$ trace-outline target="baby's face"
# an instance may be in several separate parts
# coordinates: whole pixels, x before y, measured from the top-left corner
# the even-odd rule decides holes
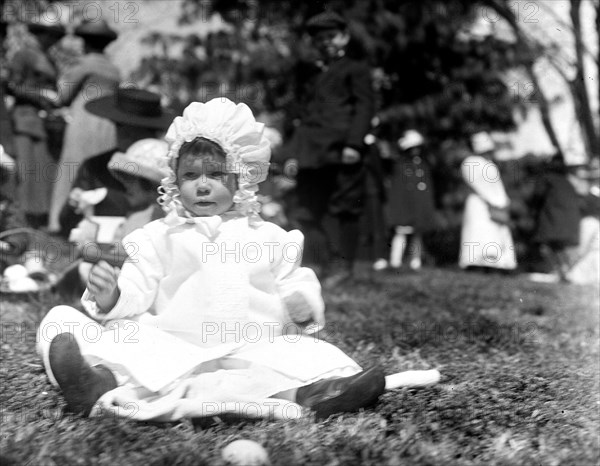
[[[235,175],[226,173],[226,162],[223,156],[208,154],[186,154],[181,157],[178,164],[176,176],[180,194],[180,199],[184,207],[194,216],[200,217],[217,215],[221,215],[230,209],[233,204],[233,197],[237,187]]]

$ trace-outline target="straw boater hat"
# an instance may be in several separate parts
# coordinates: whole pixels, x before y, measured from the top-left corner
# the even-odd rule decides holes
[[[114,174],[118,179],[120,173],[143,178],[157,183],[158,186],[162,179],[169,175],[168,165],[166,155],[168,151],[168,145],[164,140],[151,138],[146,138],[136,142],[129,147],[126,152],[115,152],[107,166]]]
[[[132,126],[156,129],[166,129],[172,121],[175,115],[172,113],[163,109],[160,102],[160,95],[142,89],[122,88],[118,88],[114,94],[107,95],[86,103],[85,109],[93,114],[110,120],[114,122]]]
[[[87,41],[90,41],[105,45],[113,41],[117,38],[117,34],[114,30],[110,28],[105,20],[102,19],[94,21],[84,21],[75,29],[74,34],[82,38]]]
[[[195,102],[186,107],[182,116],[176,118],[168,130],[165,138],[170,145],[168,155],[170,173],[168,177],[162,180],[159,202],[167,212],[183,217],[190,217],[179,200],[179,191],[176,183],[175,170],[181,145],[201,136],[219,145],[226,154],[226,172],[237,174],[238,188],[233,197],[236,211],[253,219],[257,219],[261,207],[257,197],[258,185],[267,178],[271,152],[270,143],[264,132],[264,124],[256,121],[249,107],[241,103],[237,105],[228,99],[223,97],[213,99],[206,103]]]

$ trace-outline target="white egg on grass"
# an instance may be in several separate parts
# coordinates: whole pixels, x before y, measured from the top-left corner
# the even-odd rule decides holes
[[[4,277],[8,280],[14,280],[29,276],[28,275],[28,271],[23,265],[19,264],[15,264],[8,267],[4,270]]]
[[[222,456],[223,460],[234,466],[268,466],[270,463],[267,451],[259,444],[250,440],[236,440],[227,445],[222,451]]]

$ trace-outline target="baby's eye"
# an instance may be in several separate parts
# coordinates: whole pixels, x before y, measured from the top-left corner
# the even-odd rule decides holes
[[[197,177],[197,173],[195,172],[185,172],[183,176],[183,178],[188,179],[193,179]]]
[[[216,171],[208,174],[208,176],[215,178],[222,178],[226,176],[226,173],[221,171]]]

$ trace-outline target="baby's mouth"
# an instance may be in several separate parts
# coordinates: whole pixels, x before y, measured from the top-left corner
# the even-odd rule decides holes
[[[202,207],[206,207],[214,204],[214,202],[204,201],[199,201],[195,203],[195,204]]]

